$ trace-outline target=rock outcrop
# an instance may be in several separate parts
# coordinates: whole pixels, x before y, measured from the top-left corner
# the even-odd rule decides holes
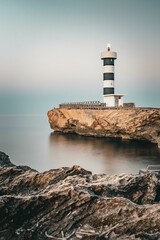
[[[156,240],[160,239],[160,185],[158,176],[149,173],[141,175],[118,175],[110,176],[103,174],[97,175],[85,170],[78,166],[68,167],[64,167],[40,173],[27,167],[13,165],[5,154],[1,152],[0,160],[0,240],[21,240],[25,239],[30,240],[65,239],[110,239],[114,240],[119,239],[152,239]]]
[[[112,137],[126,139],[132,139],[149,141],[149,142],[157,144],[160,149],[160,109],[145,109],[135,108],[127,109],[123,108],[119,109],[98,110],[80,109],[71,109],[57,108],[49,111],[48,114],[49,121],[51,128],[55,131],[59,131],[65,133],[76,133],[82,135],[88,136],[107,137]]]

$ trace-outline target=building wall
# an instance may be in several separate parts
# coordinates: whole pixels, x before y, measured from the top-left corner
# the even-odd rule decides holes
[[[123,106],[123,98],[122,96],[120,100],[119,98],[119,106]]]
[[[114,73],[114,66],[110,65],[106,65],[104,66],[103,67],[103,72],[105,73],[109,72],[107,73]]]
[[[115,101],[114,96],[104,96],[104,99],[103,100],[106,104],[106,106],[114,107],[115,105]]]
[[[114,95],[112,96],[105,96],[104,95],[103,100],[106,104],[106,106],[112,107],[116,107],[123,106],[123,96],[118,96]]]

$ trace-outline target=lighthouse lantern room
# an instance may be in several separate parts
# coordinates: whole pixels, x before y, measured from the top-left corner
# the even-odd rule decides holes
[[[112,51],[111,50],[111,46],[109,43],[107,46],[107,51],[101,53],[101,58],[103,61],[103,100],[106,105],[106,106],[115,107],[123,106],[123,98],[124,94],[115,94],[114,85],[114,60],[117,59],[117,53]]]

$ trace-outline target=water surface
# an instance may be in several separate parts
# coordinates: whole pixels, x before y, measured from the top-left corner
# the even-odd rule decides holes
[[[145,168],[150,164],[160,164],[160,152],[155,145],[142,142],[134,142],[117,140],[113,139],[99,138],[78,136],[73,134],[65,135],[63,134],[53,133],[49,126],[47,116],[39,115],[4,115],[0,117],[0,150],[6,152],[10,157],[13,163],[17,165],[27,165],[39,171],[44,171],[64,166],[69,166],[78,165],[95,173],[119,174],[120,173],[138,173],[140,168]]]

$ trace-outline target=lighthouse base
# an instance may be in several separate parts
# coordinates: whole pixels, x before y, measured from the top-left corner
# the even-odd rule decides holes
[[[112,107],[116,107],[123,106],[123,100],[124,94],[106,94],[108,95],[103,95],[103,102],[107,105],[105,106]]]

